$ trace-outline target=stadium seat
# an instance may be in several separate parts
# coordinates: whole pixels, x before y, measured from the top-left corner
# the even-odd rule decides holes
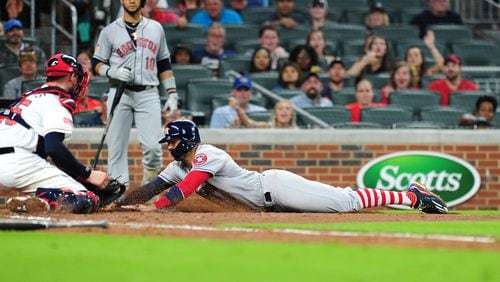
[[[261,24],[262,23],[272,14],[276,11],[274,7],[270,7],[268,8],[248,8],[243,10],[241,14],[242,17],[245,23]]]
[[[194,111],[201,111],[205,113],[205,116],[209,117],[211,112],[212,102],[213,98],[219,95],[229,93],[231,92],[232,82],[227,79],[200,78],[202,79],[190,79],[187,85],[186,109]]]
[[[343,11],[342,23],[357,25],[365,25],[366,19],[369,13],[369,7],[367,6],[359,6],[361,7],[351,8]]]
[[[427,121],[440,123],[444,124],[448,127],[453,128],[458,126],[459,118],[464,114],[468,112],[462,109],[449,106],[450,107],[443,107],[433,108],[428,110],[424,108],[421,113],[422,121]]]
[[[357,58],[363,56],[365,53],[364,47],[365,45],[365,40],[348,40],[350,41],[346,41],[342,42],[342,56],[352,56]]]
[[[450,106],[463,109],[472,113],[475,112],[475,105],[478,98],[483,95],[490,95],[492,94],[487,92],[481,91],[454,91],[450,96]]]
[[[396,91],[392,92],[389,96],[390,101],[390,105],[399,105],[408,106],[412,108],[414,117],[419,120],[421,109],[428,106],[439,106],[440,104],[441,97],[438,93],[427,90],[405,90],[403,91]]]
[[[339,24],[334,25],[327,25],[320,28],[323,32],[328,40],[337,41],[365,40],[366,32],[366,28],[361,25]]]
[[[384,127],[382,124],[373,122],[343,122],[341,123],[336,123],[332,124],[332,127],[338,129],[383,129]]]
[[[254,83],[258,84],[265,88],[271,90],[277,85],[279,73],[276,71],[268,71],[270,72],[265,72],[251,73],[250,76]]]
[[[373,29],[373,35],[381,35],[385,37],[388,41],[392,42],[396,41],[397,42],[404,40],[419,40],[419,31],[417,27],[410,25],[392,25]],[[406,1],[401,1],[404,2]]]
[[[25,81],[22,82],[21,87],[22,92],[34,89],[34,88],[42,86],[45,82],[46,78],[39,78],[41,79],[37,79]]]
[[[408,122],[399,122],[394,124],[392,128],[399,129],[442,129],[446,128],[446,125],[441,123],[426,121],[412,121]]]
[[[90,81],[89,87],[88,96],[95,99],[102,99],[104,95],[108,92],[110,87],[109,82],[108,80],[103,78],[95,77],[94,79]]]
[[[251,119],[255,121],[261,121],[265,122],[270,121],[271,118],[273,114],[273,111],[263,111],[259,112],[253,112],[247,113],[247,116]]]
[[[318,118],[328,124],[332,124],[346,122],[351,122],[351,111],[343,106],[338,106],[336,107],[322,107],[304,108],[305,111]],[[304,117],[300,117],[299,120],[302,124],[308,124]]]
[[[17,65],[13,65],[15,66],[5,66],[1,68],[0,69],[0,97],[3,97],[3,93],[5,84],[10,80],[21,75],[19,70],[19,66]]]
[[[386,8],[389,8],[395,10],[420,9],[421,9],[421,6],[420,1],[411,1],[391,0],[376,0],[379,2]]]
[[[426,61],[434,61],[434,60],[430,51],[423,41],[417,39],[415,40],[406,40],[397,42],[394,54],[395,54],[398,59],[403,60],[404,60],[405,55],[408,48],[413,47],[418,47],[423,51],[424,55]],[[446,52],[446,48],[445,44],[436,42],[435,44],[437,49],[439,50],[441,54],[445,54]]]
[[[226,72],[230,70],[233,70],[240,73],[248,73],[250,68],[251,61],[251,57],[247,56],[236,56],[238,57],[234,57],[223,59],[221,60],[220,67],[220,77],[224,77]]]
[[[397,107],[387,107],[378,107],[363,109],[361,115],[361,122],[373,122],[381,124],[387,127],[393,127],[393,124],[400,122],[408,122],[413,120],[413,113],[403,108]]]
[[[236,42],[244,40],[258,39],[259,26],[255,24],[244,24],[242,25],[223,25],[226,31],[225,40],[225,45],[229,48],[234,49]]]
[[[481,41],[472,41],[474,42],[461,43],[457,43],[452,45],[453,52],[461,58],[463,65],[470,66],[500,66],[500,47],[496,44],[491,42]]]
[[[363,78],[368,80],[372,83],[373,89],[380,89],[387,85],[389,81],[390,74],[388,73],[379,73],[381,74],[369,75],[364,75]]]
[[[251,54],[253,51],[255,49],[260,46],[261,46],[260,41],[257,39],[246,39],[248,40],[243,40],[235,42],[234,45],[234,49],[240,54]]]
[[[495,128],[500,128],[500,108],[497,108],[493,121],[493,124]]]
[[[291,50],[290,46],[292,41],[302,38],[306,39],[310,31],[310,27],[301,25],[299,25],[299,26],[293,29],[281,28],[279,28],[279,36],[281,45],[285,47],[289,50]],[[330,38],[327,39],[331,40]]]
[[[197,64],[187,65],[182,65],[174,64],[172,67],[175,76],[177,89],[178,94],[180,99],[185,103],[186,99],[187,85],[190,79],[201,78],[210,78],[212,74],[211,70],[202,65]]]
[[[473,33],[471,29],[464,25],[432,25],[428,28],[434,31],[436,40],[438,42],[445,42],[449,46],[456,43],[463,42],[469,42],[473,40]]]
[[[163,25],[164,30],[168,45],[172,49],[179,43],[187,38],[205,38],[205,33],[204,29],[202,25],[188,24],[188,26],[184,28],[180,29],[172,25]]]
[[[346,105],[352,103],[356,101],[355,95],[355,91],[354,87],[346,87],[340,91],[332,93],[332,101],[334,105]]]
[[[289,100],[294,97],[302,94],[302,92],[300,89],[290,90],[284,89],[282,90],[274,90],[273,92],[280,96],[281,98]],[[277,101],[270,100],[269,103],[268,108],[273,108],[276,102]]]

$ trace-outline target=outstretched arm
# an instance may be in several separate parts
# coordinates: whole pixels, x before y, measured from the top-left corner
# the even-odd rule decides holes
[[[157,177],[145,184],[128,193],[119,199],[115,203],[119,206],[141,204],[146,202],[152,198],[156,195],[167,189],[172,184],[165,182],[161,177]]]
[[[154,204],[158,209],[164,208],[175,205],[184,199],[188,197],[202,184],[206,181],[212,176],[210,173],[201,171],[191,171],[185,176],[184,180],[173,186],[169,190],[169,191],[159,198]]]

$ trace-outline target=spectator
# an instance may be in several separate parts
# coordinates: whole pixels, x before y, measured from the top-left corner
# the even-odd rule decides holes
[[[248,4],[247,7],[250,8],[256,8],[260,7],[265,8],[269,7],[271,1],[269,0],[248,0]]]
[[[425,59],[423,51],[418,47],[414,46],[407,49],[405,55],[405,60],[411,65],[411,69],[413,74],[414,84],[419,87],[422,87],[422,77],[439,73],[443,67],[444,59],[442,55],[436,47],[435,42],[434,32],[428,31],[426,35],[423,40],[425,44],[430,51],[436,63],[433,67],[427,67],[425,63]]]
[[[0,22],[0,36],[4,36],[5,35],[4,32],[4,27],[2,22]]]
[[[356,102],[345,105],[351,112],[351,118],[352,122],[359,122],[361,119],[361,113],[362,109],[370,107],[377,107],[386,106],[382,103],[377,103],[373,102],[374,95],[372,83],[368,79],[363,79],[356,83],[355,87],[356,93],[355,91]]]
[[[22,90],[22,85],[23,81],[26,81],[43,78],[39,75],[37,75],[37,60],[36,53],[31,49],[25,49],[20,51],[18,63],[21,75],[10,80],[4,85],[3,97],[13,99],[20,97]]]
[[[324,85],[324,88],[320,96],[333,100],[332,99],[333,92],[337,92],[343,89],[345,85],[344,86],[346,75],[346,70],[345,66],[343,62],[340,58],[336,58],[330,63],[328,72],[329,76],[329,80],[328,84]]]
[[[37,46],[32,46],[28,44],[23,42],[24,36],[23,26],[21,22],[15,18],[11,20],[7,21],[4,27],[5,31],[5,42],[0,48],[0,65],[13,65],[18,64],[18,56],[21,50],[30,48],[34,50],[36,54],[38,61],[46,62],[46,58],[45,54],[43,50]]]
[[[422,11],[422,12],[416,15],[411,19],[410,24],[419,26],[421,38],[426,34],[428,24],[429,25],[444,24],[456,24],[460,25],[464,23],[463,22],[461,16],[457,13],[453,11],[449,10],[449,0],[429,0],[430,9]]]
[[[190,10],[195,10],[200,9],[204,7],[204,1],[202,0],[177,0],[177,3],[175,4],[175,8],[180,10],[181,12],[181,16],[187,18],[187,11]]]
[[[204,11],[201,11],[195,14],[191,20],[191,23],[196,24],[202,24],[207,31],[212,24],[212,23],[217,22],[223,25],[230,24],[234,25],[238,25],[243,24],[243,20],[240,15],[236,12],[232,10],[224,8],[223,0],[204,0]]]
[[[253,128],[298,128],[296,122],[296,115],[294,111],[292,103],[288,100],[284,99],[276,103],[272,116],[270,120],[266,122],[262,121],[263,122],[253,120],[249,118],[245,112],[235,103],[238,117],[241,122],[241,126]],[[234,98],[230,98],[234,100]]]
[[[331,62],[334,60],[334,56],[329,53],[327,49],[325,37],[323,32],[319,30],[312,30],[308,35],[306,45],[307,45],[313,48],[317,56],[318,60],[318,65],[322,70],[326,70]]]
[[[254,51],[251,58],[251,63],[249,72],[251,73],[264,72],[271,71],[271,55],[269,50],[263,47],[257,47]]]
[[[429,90],[439,92],[441,95],[441,105],[445,106],[449,105],[449,98],[453,91],[468,90],[476,91],[480,89],[474,82],[467,80],[461,78],[461,61],[459,57],[455,54],[451,54],[446,57],[444,61],[443,72],[446,76],[445,78],[433,81],[429,86]]]
[[[260,28],[259,35],[259,39],[261,46],[269,50],[271,54],[272,63],[270,68],[273,70],[278,70],[278,63],[279,59],[288,58],[289,54],[284,48],[279,45],[280,43],[279,34],[277,28],[271,25],[264,25]]]
[[[294,0],[276,0],[276,11],[271,15],[267,19],[264,23],[267,24],[267,23],[271,24],[276,27],[280,27],[280,26],[285,28],[292,29],[296,28],[299,24],[303,24],[305,21],[304,16],[299,12],[295,11],[294,7],[295,5]]]
[[[237,112],[236,112],[235,108],[240,108],[247,113],[250,112],[266,111],[266,109],[260,106],[254,105],[249,103],[250,99],[252,95],[252,81],[248,78],[243,76],[241,77],[235,78],[232,88],[231,95],[234,100],[230,100],[230,103],[228,105],[219,107],[214,110],[211,117],[210,126],[212,128],[217,128],[240,127],[240,122]]]
[[[157,21],[161,24],[175,24],[177,27],[182,28],[186,27],[188,23],[186,17],[179,16],[175,12],[162,9],[158,8],[158,0],[146,0],[146,3],[142,10],[142,15],[149,18]]]
[[[333,106],[332,102],[328,99],[320,96],[323,90],[323,85],[317,73],[311,72],[305,76],[301,86],[302,94],[294,97],[290,100],[295,106],[300,108],[317,107],[328,107]]]
[[[315,51],[312,47],[305,45],[297,45],[291,50],[289,60],[298,64],[302,72],[306,74],[309,72],[318,72],[319,70],[318,61],[318,57]]]
[[[104,98],[107,93],[91,93],[93,97],[100,97],[100,99],[90,98],[89,96],[90,86],[85,92],[77,103],[77,107],[74,113],[80,113],[88,111],[96,111],[98,115],[96,119],[82,121],[79,125],[85,125],[89,126],[102,125],[106,123],[107,117],[106,113],[107,111],[106,102]],[[92,56],[90,52],[86,50],[83,50],[78,53],[77,57],[77,61],[84,66],[89,70],[93,70],[92,61]],[[90,82],[97,80],[102,80],[102,78],[94,76],[91,71],[89,74]]]
[[[246,0],[231,0],[230,3],[230,8],[237,12],[239,15],[248,5],[248,1]]]
[[[303,74],[300,68],[295,62],[287,61],[281,68],[279,72],[278,81],[278,86],[274,87],[273,91],[286,90],[293,90],[299,88],[301,84]]]
[[[327,20],[328,6],[328,1],[326,0],[312,0],[311,3],[309,10],[310,21],[311,29],[313,30],[317,30],[322,27],[326,25],[332,24],[333,22],[328,19]]]
[[[195,50],[194,54],[195,62],[200,63],[205,66],[212,70],[212,76],[218,77],[219,75],[220,60],[226,58],[232,57],[236,55],[236,51],[229,49],[224,49],[225,33],[225,28],[219,23],[214,23],[209,29],[207,35],[207,42],[205,47],[199,48]]]
[[[389,16],[386,11],[381,2],[374,2],[371,7],[368,15],[366,18],[365,22],[367,29],[371,31],[372,30],[377,27],[389,26],[390,24]]]
[[[400,61],[402,62],[397,63],[391,73],[388,85],[382,88],[381,93],[381,102],[384,104],[389,104],[389,96],[392,92],[401,90],[416,89],[420,88],[414,84],[415,79],[413,77],[413,73],[411,70],[411,65],[404,61]]]
[[[493,127],[493,122],[495,114],[497,107],[497,101],[495,97],[487,95],[479,96],[476,102],[474,115],[470,114],[465,114],[461,117],[459,121],[459,125],[469,127],[476,129],[477,128],[483,129],[484,128],[489,128]]]
[[[390,72],[393,67],[393,61],[392,57],[390,53],[390,49],[386,39],[380,35],[373,35],[369,37],[368,48],[366,54],[352,65],[347,74],[353,77],[357,77],[361,76],[365,74],[378,74],[384,72]]]
[[[175,64],[191,64],[195,63],[194,56],[192,51],[190,47],[178,44],[173,48],[172,57],[172,63]]]

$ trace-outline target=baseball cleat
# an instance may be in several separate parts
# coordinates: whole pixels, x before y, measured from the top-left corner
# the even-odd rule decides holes
[[[49,212],[50,208],[49,204],[44,200],[40,198],[36,197],[24,196],[9,198],[6,203],[6,208],[11,211],[14,212],[38,213],[44,213]]]
[[[426,187],[422,184],[418,182],[412,182],[409,186],[406,193],[411,193],[415,194],[417,199],[412,207],[421,211],[425,213],[435,213],[444,214],[448,213],[448,209],[446,203],[437,195],[433,193]]]

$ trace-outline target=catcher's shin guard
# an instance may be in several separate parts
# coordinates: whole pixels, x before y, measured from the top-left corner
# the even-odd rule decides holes
[[[50,206],[51,211],[68,211],[73,213],[84,214],[95,212],[99,207],[99,199],[94,193],[90,191],[86,191],[76,192],[70,190],[49,188],[38,188],[35,194],[37,198],[38,197],[47,200]]]

